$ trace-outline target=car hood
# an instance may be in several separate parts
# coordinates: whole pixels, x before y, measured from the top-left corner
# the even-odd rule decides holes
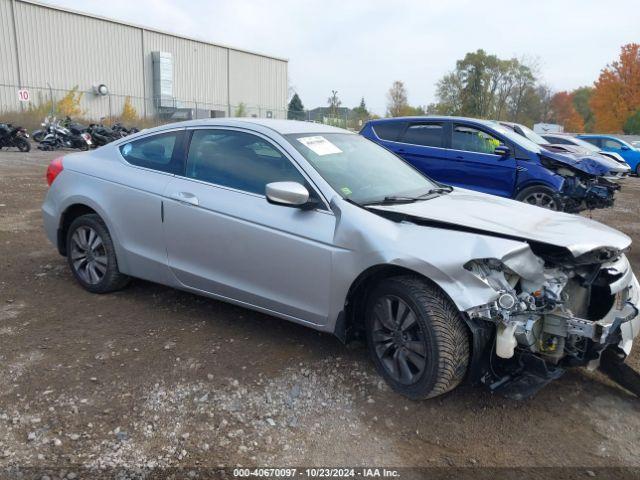
[[[543,151],[539,154],[570,166],[585,173],[598,176],[608,175],[612,171],[616,171],[621,170],[621,166],[617,162],[610,158],[605,157],[599,154],[595,155],[575,153],[565,152],[559,153],[553,150],[553,146],[549,145],[549,147],[543,149]]]
[[[462,229],[479,234],[541,243],[565,248],[576,257],[588,252],[602,248],[624,250],[631,244],[631,239],[626,235],[601,223],[576,215],[552,211],[512,200],[457,188],[450,193],[427,200],[403,204],[370,206],[369,209],[383,213],[401,214],[406,220],[440,228]]]

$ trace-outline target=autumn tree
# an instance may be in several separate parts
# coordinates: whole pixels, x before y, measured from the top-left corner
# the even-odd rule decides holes
[[[74,86],[64,97],[57,102],[56,109],[58,113],[62,116],[76,117],[84,115],[84,110],[80,107],[83,95],[83,92],[80,92],[78,86]]]
[[[574,106],[572,93],[563,91],[555,94],[551,99],[552,119],[553,117],[554,122],[564,126],[565,130],[572,132],[580,132],[584,131],[584,123],[582,118]]]
[[[407,91],[402,81],[394,81],[387,94],[387,98],[388,102],[387,107],[387,114],[392,117],[396,117],[404,115],[408,105]]]
[[[121,116],[121,121],[128,123],[134,123],[138,121],[138,114],[135,108],[132,104],[131,100],[128,95],[125,99]]]
[[[589,103],[595,119],[594,127],[597,131],[608,132],[620,132],[628,118],[640,107],[640,44],[631,43],[621,47],[619,59],[606,67],[602,70],[598,79],[595,83],[593,92]]]

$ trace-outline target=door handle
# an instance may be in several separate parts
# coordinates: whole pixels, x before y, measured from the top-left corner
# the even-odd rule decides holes
[[[464,160],[464,156],[458,155],[454,158],[457,160]]]
[[[194,194],[187,192],[178,192],[170,195],[170,199],[171,198],[179,202],[195,206],[198,206],[199,204],[198,198]]]
[[[395,150],[397,151],[395,152],[400,153],[405,153],[405,149],[401,148]]]

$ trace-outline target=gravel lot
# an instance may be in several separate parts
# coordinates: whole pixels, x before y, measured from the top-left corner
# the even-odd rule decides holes
[[[571,371],[530,400],[517,403],[466,385],[443,397],[415,403],[390,392],[375,373],[361,344],[346,348],[332,337],[248,310],[138,280],[117,294],[101,296],[89,294],[76,285],[63,259],[44,236],[39,209],[46,190],[45,167],[56,153],[34,151],[28,154],[4,151],[0,153],[0,467],[56,468],[59,476],[83,467],[166,467],[371,465],[386,466],[578,466],[585,469],[609,466],[640,466],[640,401],[600,376],[580,370]],[[593,217],[628,233],[640,246],[640,178],[629,178],[613,210],[593,212]],[[636,271],[640,273],[640,247],[629,255]],[[640,369],[640,349],[637,345],[629,363]]]

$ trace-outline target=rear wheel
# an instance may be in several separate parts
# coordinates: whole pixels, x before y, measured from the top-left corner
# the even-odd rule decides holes
[[[122,288],[129,282],[129,277],[119,272],[113,242],[106,226],[100,217],[95,214],[87,214],[77,218],[72,222],[67,235],[67,260],[73,274],[82,287],[93,293],[108,293]]]
[[[395,391],[412,399],[430,398],[443,394],[457,386],[465,376],[469,361],[469,335],[467,327],[455,305],[440,290],[418,277],[402,276],[384,280],[370,293],[366,311],[366,326],[367,342],[372,359],[379,373]]]
[[[30,142],[24,138],[20,137],[16,138],[15,137],[14,143],[17,148],[22,152],[29,152],[31,147]]]
[[[637,167],[636,165],[636,169],[635,171],[637,176],[640,177],[640,163],[638,163]]]
[[[556,211],[561,210],[561,206],[554,191],[547,187],[541,186],[534,186],[523,189],[516,197],[516,200],[529,204]]]

